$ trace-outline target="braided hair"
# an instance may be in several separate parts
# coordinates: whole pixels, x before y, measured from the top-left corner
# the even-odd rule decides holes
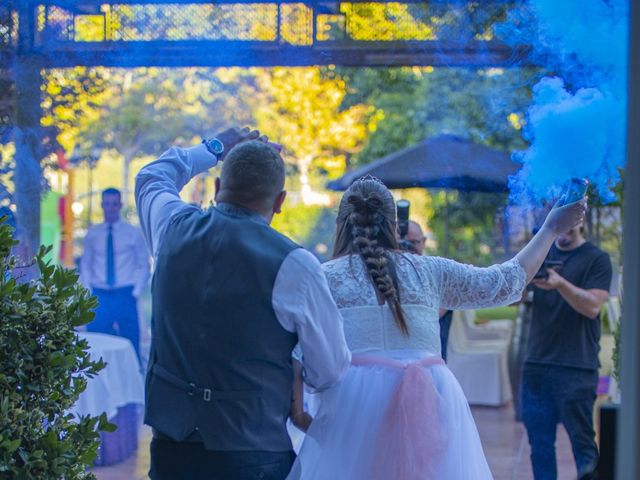
[[[398,326],[404,334],[408,335],[408,327],[400,303],[397,278],[394,262],[388,254],[388,250],[399,250],[396,234],[396,207],[391,193],[381,181],[370,176],[359,179],[350,186],[341,199],[337,219],[336,241],[333,254],[334,258],[352,254],[359,255],[365,264],[374,288],[383,297],[390,308]]]

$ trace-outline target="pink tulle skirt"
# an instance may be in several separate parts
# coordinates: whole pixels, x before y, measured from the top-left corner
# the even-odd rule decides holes
[[[394,351],[354,355],[353,365],[341,383],[330,389],[317,395],[313,402],[319,404],[312,425],[304,440],[297,459],[288,480],[484,480],[492,478],[468,404],[456,379],[439,358],[420,351]]]

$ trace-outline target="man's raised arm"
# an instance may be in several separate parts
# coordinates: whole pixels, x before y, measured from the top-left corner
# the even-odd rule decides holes
[[[212,152],[204,143],[190,148],[171,147],[156,160],[143,167],[136,177],[135,186],[135,199],[141,227],[148,247],[155,259],[164,232],[172,217],[178,210],[191,206],[180,199],[179,192],[196,175],[206,171],[216,165],[235,145],[244,141],[258,138],[260,132],[246,128],[231,128],[219,133],[214,138],[220,145],[221,151],[217,154]]]

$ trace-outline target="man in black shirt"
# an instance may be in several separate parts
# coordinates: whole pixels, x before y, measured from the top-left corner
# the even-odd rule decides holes
[[[563,262],[561,267],[547,269],[548,277],[534,279],[533,315],[523,370],[522,385],[522,415],[529,438],[533,471],[536,480],[557,479],[555,440],[557,423],[562,422],[570,437],[579,479],[594,479],[599,454],[594,440],[593,411],[598,379],[600,327],[599,313],[607,298],[612,276],[612,269],[609,255],[584,239],[581,227],[576,227],[557,238],[546,259]]]

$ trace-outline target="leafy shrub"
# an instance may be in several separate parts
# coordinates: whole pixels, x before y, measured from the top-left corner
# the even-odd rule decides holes
[[[616,380],[618,384],[618,388],[622,389],[621,382],[621,359],[620,355],[621,347],[621,324],[618,325],[614,332],[614,346],[612,354],[613,367],[612,376]]]
[[[97,300],[77,282],[77,274],[43,260],[49,249],[41,247],[35,259],[41,275],[28,283],[21,283],[12,276],[17,260],[9,254],[16,243],[12,238],[11,229],[0,220],[0,478],[23,479],[75,479],[94,478],[87,470],[95,458],[99,444],[99,431],[114,429],[105,416],[77,418],[69,411],[87,385],[87,379],[96,375],[106,365],[101,361],[91,362],[87,340],[79,339],[73,328],[92,321]]]

